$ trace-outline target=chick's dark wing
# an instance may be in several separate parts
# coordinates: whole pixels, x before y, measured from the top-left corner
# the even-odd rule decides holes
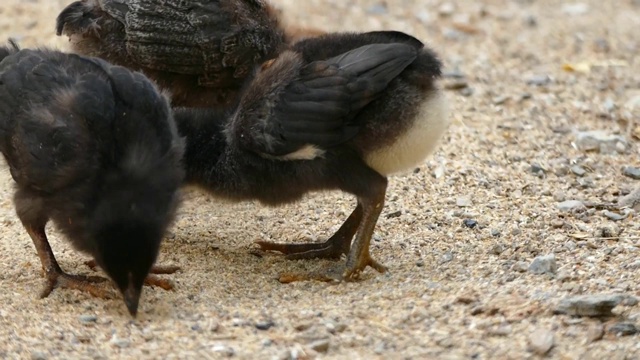
[[[360,47],[325,61],[313,62],[301,69],[299,77],[284,89],[273,112],[261,129],[263,135],[244,140],[257,152],[275,156],[282,156],[296,151],[308,145],[323,148],[328,148],[347,141],[357,134],[359,124],[352,122],[361,109],[381,95],[391,81],[401,73],[418,56],[415,47],[404,44],[394,43],[390,44],[373,44]]]
[[[18,66],[3,74],[3,88],[21,92],[21,98],[17,102],[19,109],[12,114],[12,125],[8,132],[6,148],[3,150],[9,164],[12,176],[17,183],[44,192],[53,192],[83,180],[95,173],[96,155],[95,149],[101,140],[95,136],[95,124],[106,124],[111,120],[113,105],[110,87],[103,77],[90,73],[78,77],[66,75],[65,64],[58,64],[42,57],[28,72],[20,73],[25,69]],[[10,84],[4,81],[4,75],[10,74],[24,81],[20,83],[16,82]],[[28,57],[24,60],[36,58],[38,53],[34,51],[34,56]]]

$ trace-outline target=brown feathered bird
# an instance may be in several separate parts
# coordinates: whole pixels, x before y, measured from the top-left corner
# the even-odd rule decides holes
[[[172,105],[194,107],[227,107],[235,101],[240,88],[255,66],[276,55],[287,44],[304,37],[323,33],[318,30],[283,25],[279,12],[263,0],[81,0],[71,3],[57,17],[57,35],[65,34],[69,37],[73,51],[84,55],[100,57],[112,63],[141,71],[157,82],[159,86],[172,92]]]
[[[33,241],[45,273],[47,285],[41,296],[46,297],[56,287],[79,289],[97,296],[108,296],[108,291],[94,283],[105,279],[67,274],[58,265],[45,233],[45,225],[51,220],[76,249],[89,254],[113,281],[122,294],[129,312],[135,317],[143,284],[156,259],[165,230],[173,218],[179,198],[178,191],[185,175],[181,162],[185,142],[179,137],[167,100],[146,77],[119,66],[113,66],[101,60],[46,49],[34,50],[0,47],[4,59],[0,63],[0,147],[16,185],[14,200],[17,215]]]
[[[415,38],[401,32],[371,32],[359,34],[332,34],[303,40],[256,69],[253,79],[243,91],[238,107],[230,115],[214,110],[176,109],[174,114],[180,132],[187,140],[185,163],[188,182],[202,187],[217,196],[235,200],[256,199],[265,204],[274,206],[296,201],[310,191],[341,190],[357,196],[357,206],[338,231],[324,243],[292,244],[259,243],[263,249],[284,252],[289,258],[338,257],[347,253],[346,269],[341,276],[347,280],[356,278],[368,265],[383,273],[385,267],[369,257],[369,245],[378,218],[383,208],[388,175],[411,168],[423,161],[434,148],[447,127],[448,117],[445,97],[436,84],[441,72],[441,65],[435,54]]]

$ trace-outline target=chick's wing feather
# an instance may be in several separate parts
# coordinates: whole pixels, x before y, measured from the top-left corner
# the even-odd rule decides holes
[[[258,143],[261,150],[273,155],[280,155],[295,151],[309,143],[325,149],[347,141],[357,134],[359,125],[352,121],[363,108],[373,101],[387,88],[388,84],[402,72],[418,56],[415,48],[405,44],[393,43],[391,44],[371,44],[352,50],[328,60],[312,62],[301,70],[299,78],[287,86],[280,98],[266,128],[271,134],[271,138],[280,139],[275,144],[271,142],[268,147]]]

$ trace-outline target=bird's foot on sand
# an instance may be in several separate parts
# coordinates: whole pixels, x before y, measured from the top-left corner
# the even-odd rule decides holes
[[[114,294],[110,291],[98,285],[97,284],[107,281],[106,278],[94,276],[74,275],[68,274],[61,271],[51,271],[46,273],[47,283],[40,295],[41,299],[47,297],[56,288],[74,289],[89,293],[95,297],[107,299],[111,299],[114,298]]]
[[[174,285],[172,281],[158,277],[152,274],[172,274],[181,269],[177,266],[158,265],[151,268],[150,273],[145,280],[145,285],[150,286],[154,286],[159,287],[165,290],[174,290]],[[96,260],[89,260],[84,263],[94,271],[96,271],[97,266]]]
[[[279,280],[282,283],[288,283],[300,281],[320,281],[324,282],[347,281],[356,281],[362,272],[368,265],[380,273],[385,273],[388,269],[383,265],[371,258],[368,252],[357,260],[353,266],[345,265],[341,265],[324,271],[312,272],[305,274],[284,273],[280,275]]]
[[[365,270],[368,265],[380,273],[384,273],[388,270],[386,267],[375,260],[370,256],[368,249],[367,250],[358,254],[356,259],[352,261],[352,257],[348,257],[345,269],[342,275],[343,279],[347,281],[353,281],[358,279],[361,272]]]
[[[325,259],[340,259],[341,256],[348,253],[351,239],[342,239],[333,237],[322,243],[287,244],[263,241],[256,241],[255,243],[264,251],[277,251],[286,255],[286,259],[291,260],[320,258]]]

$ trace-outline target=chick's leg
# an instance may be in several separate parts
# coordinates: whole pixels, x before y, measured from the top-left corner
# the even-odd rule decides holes
[[[370,256],[369,247],[378,218],[383,208],[387,185],[387,179],[369,167],[358,159],[354,159],[349,174],[341,179],[340,189],[355,195],[358,200],[358,207],[350,219],[357,219],[357,234],[348,252],[346,264],[326,271],[316,272],[302,275],[286,273],[280,275],[280,282],[287,283],[296,281],[313,280],[325,281],[342,280],[352,281],[357,279],[362,271],[369,266],[381,273],[386,272],[387,268],[375,260]]]
[[[377,221],[384,205],[384,200],[386,192],[387,183],[387,179],[378,174],[377,180],[369,189],[370,194],[359,197],[359,202],[363,204],[363,216],[358,228],[357,233],[347,257],[346,268],[343,274],[344,280],[355,280],[364,269],[369,266],[381,273],[387,271],[386,267],[371,258],[369,250],[371,241]]]
[[[363,208],[359,201],[356,208],[351,214],[334,235],[322,243],[285,244],[262,241],[255,242],[264,250],[278,251],[285,254],[287,259],[303,259],[320,258],[337,259],[343,254],[347,254],[350,248],[352,239],[357,230],[362,218]]]
[[[181,269],[179,268],[181,267],[168,265],[167,266],[158,265],[151,268],[150,273],[145,279],[145,285],[150,286],[154,286],[159,287],[165,290],[173,290],[175,285],[169,280],[158,277],[152,274],[172,274]],[[98,266],[95,260],[90,260],[84,263],[93,270],[95,271]]]
[[[87,292],[96,297],[103,298],[111,298],[112,296],[109,291],[96,285],[98,283],[106,281],[106,278],[90,276],[73,275],[63,272],[57,262],[50,246],[44,230],[44,225],[34,226],[28,225],[23,223],[33,242],[43,267],[47,281],[47,283],[40,296],[42,298],[46,297],[52,292],[54,288],[61,288],[74,289]]]

